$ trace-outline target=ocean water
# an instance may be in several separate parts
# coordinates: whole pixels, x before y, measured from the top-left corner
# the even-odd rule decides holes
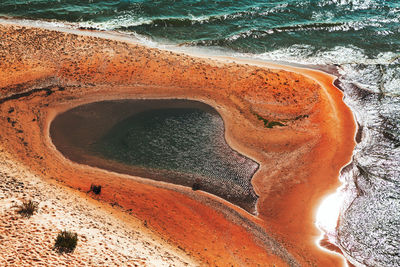
[[[181,1],[85,0],[1,0],[0,5],[0,15],[23,18],[71,23],[76,28],[82,27],[121,32],[138,37],[142,40],[164,45],[175,45],[260,59],[303,64],[313,67],[328,69],[338,75],[337,83],[344,92],[344,101],[352,108],[360,127],[353,162],[343,170],[340,177],[345,185],[342,192],[346,197],[343,206],[334,242],[343,250],[351,262],[357,265],[378,266],[400,266],[400,157],[400,0],[297,0],[241,1],[193,0]]]

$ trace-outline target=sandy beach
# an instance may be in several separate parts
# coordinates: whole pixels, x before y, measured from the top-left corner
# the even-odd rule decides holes
[[[33,184],[24,196],[15,192],[5,194],[1,201],[2,223],[6,223],[4,218],[17,218],[14,225],[37,224],[39,234],[54,235],[55,229],[51,224],[75,229],[81,235],[86,235],[83,226],[88,221],[124,240],[126,245],[109,245],[108,241],[101,242],[93,235],[70,256],[50,255],[55,263],[68,261],[90,265],[157,265],[161,262],[166,265],[263,266],[338,266],[344,263],[341,256],[320,249],[315,243],[321,233],[315,226],[316,210],[323,197],[332,192],[339,186],[338,175],[341,168],[350,161],[355,142],[354,137],[356,128],[352,113],[342,100],[343,94],[333,85],[334,77],[318,71],[279,65],[239,60],[202,58],[148,47],[128,41],[96,36],[96,32],[58,31],[18,25],[4,22],[0,28],[0,155],[8,163],[0,177]],[[163,99],[167,98],[190,99],[204,102],[216,109],[224,119],[227,143],[234,149],[259,163],[260,167],[251,181],[258,196],[257,216],[252,215],[228,202],[202,191],[192,191],[191,188],[112,172],[75,163],[63,157],[53,144],[49,135],[49,125],[57,114],[82,104],[104,100],[127,99]],[[28,220],[22,220],[10,211],[10,204],[23,198],[35,198],[36,191],[43,192],[43,199],[61,198]],[[72,213],[71,198],[79,206],[78,221],[71,220],[67,225],[62,224],[63,216],[58,214],[51,220],[40,219],[53,212]],[[9,243],[16,238],[27,251],[35,245],[23,241],[24,234],[13,237],[12,231],[6,230],[0,236]],[[95,196],[86,194],[92,183],[102,185],[102,194]],[[284,122],[285,126],[267,128],[258,117],[277,122]],[[1,249],[0,258],[6,259],[13,253],[11,249]],[[27,256],[19,259],[23,264],[30,265],[35,263]],[[99,262],[89,262],[92,253],[99,255]],[[50,263],[50,258],[41,257],[41,262]],[[135,232],[134,236],[126,235],[124,231]],[[116,260],[108,262],[104,258]]]
[[[0,266],[133,266],[196,266],[200,264],[187,256],[184,252],[169,245],[166,241],[159,238],[146,228],[141,221],[108,204],[93,200],[91,196],[64,187],[52,182],[46,182],[23,166],[15,162],[3,150],[1,154],[0,191],[0,245],[1,253]],[[79,232],[79,247],[72,254],[60,254],[54,249],[54,242],[59,230],[66,230]],[[39,204],[38,213],[30,218],[25,218],[16,213],[15,206],[20,204],[23,199],[35,199]]]

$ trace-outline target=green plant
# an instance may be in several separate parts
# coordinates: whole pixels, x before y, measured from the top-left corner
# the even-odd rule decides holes
[[[270,121],[266,119],[260,115],[254,112],[253,113],[257,118],[259,120],[263,122],[265,127],[268,128],[273,128],[275,126],[287,126],[281,122],[277,121]]]
[[[90,191],[98,195],[99,194],[101,193],[101,190],[102,186],[101,185],[97,185],[91,184]]]
[[[69,253],[73,251],[77,245],[78,237],[77,233],[72,232],[64,230],[62,232],[61,230],[57,236],[55,243],[55,249],[62,253],[64,252]]]
[[[307,118],[310,116],[306,114],[305,115],[301,115],[297,116],[294,120],[299,120],[300,119]]]
[[[18,206],[17,212],[23,216],[25,217],[29,217],[31,216],[37,211],[38,207],[38,203],[31,200],[27,201],[23,201],[21,205]]]
[[[193,182],[192,189],[194,191],[200,190],[201,186],[200,183],[196,182],[194,184]]]

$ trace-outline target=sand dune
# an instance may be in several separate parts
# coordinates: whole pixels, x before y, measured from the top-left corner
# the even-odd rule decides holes
[[[156,236],[144,226],[142,222],[131,216],[127,217],[118,209],[112,208],[107,204],[94,201],[83,194],[79,194],[54,183],[44,181],[25,167],[15,162],[3,152],[0,156],[0,266],[82,266],[86,265],[95,266],[194,266],[198,264],[181,251],[175,249]],[[78,246],[72,254],[59,254],[54,248],[54,243],[58,232],[65,229],[79,233]],[[16,213],[16,206],[26,199],[33,199],[39,203],[39,210],[30,218],[25,218]]]

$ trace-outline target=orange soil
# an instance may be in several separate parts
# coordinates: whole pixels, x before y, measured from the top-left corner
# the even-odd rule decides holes
[[[324,195],[338,187],[338,174],[341,167],[349,161],[354,147],[355,124],[350,109],[343,103],[341,92],[332,85],[333,77],[317,71],[272,65],[253,66],[252,62],[232,63],[199,58],[145,47],[137,44],[42,29],[5,24],[0,26],[0,135],[2,148],[15,156],[15,160],[23,163],[44,178],[54,179],[79,190],[87,191],[92,183],[103,185],[99,199],[118,205],[144,222],[148,227],[205,264],[222,266],[235,265],[271,265],[337,266],[343,264],[343,259],[337,255],[323,251],[316,246],[316,240],[320,233],[314,224],[316,208]],[[218,110],[225,121],[227,142],[235,149],[259,162],[260,169],[253,178],[253,185],[259,196],[258,209],[259,215],[255,217],[229,203],[203,192],[194,192],[188,188],[110,172],[74,163],[64,158],[52,145],[48,132],[50,123],[56,114],[79,104],[101,100],[124,98],[182,98],[199,100],[208,103]],[[254,111],[270,121],[285,121],[285,125],[269,129],[255,116]]]

